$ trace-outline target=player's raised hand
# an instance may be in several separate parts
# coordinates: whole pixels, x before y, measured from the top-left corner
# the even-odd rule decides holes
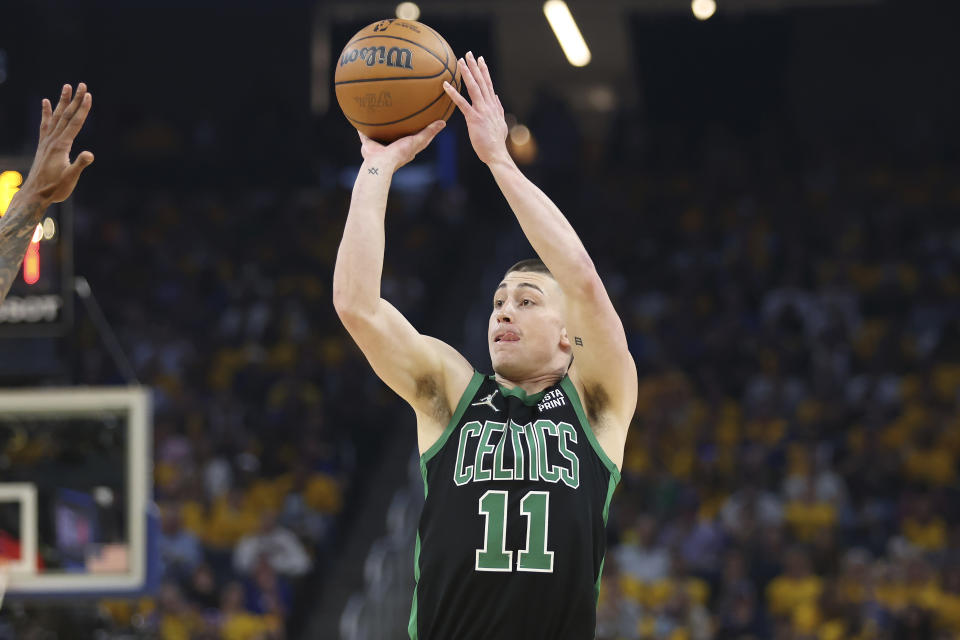
[[[470,97],[469,102],[448,82],[444,82],[444,89],[463,114],[467,123],[469,136],[473,147],[481,161],[487,164],[502,159],[510,159],[505,142],[508,131],[501,102],[495,92],[488,68],[482,56],[477,60],[470,51],[466,56],[458,61],[459,67]]]
[[[358,131],[362,143],[361,152],[364,160],[382,163],[381,171],[393,171],[412,161],[416,155],[425,149],[433,139],[445,126],[445,121],[438,119],[417,133],[400,138],[387,145],[381,144]]]
[[[92,97],[84,83],[79,83],[73,99],[71,85],[64,85],[56,109],[51,109],[51,102],[45,98],[42,102],[42,117],[37,151],[29,174],[21,190],[38,196],[46,202],[61,202],[70,196],[83,170],[93,162],[95,156],[89,151],[81,152],[72,164],[69,155],[75,138],[83,126],[92,105]]]

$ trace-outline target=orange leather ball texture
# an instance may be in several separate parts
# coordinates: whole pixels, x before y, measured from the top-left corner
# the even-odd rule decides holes
[[[457,65],[457,57],[442,36],[425,24],[413,20],[387,19],[367,26],[350,39],[336,62],[335,91],[341,109],[351,124],[364,134],[380,142],[390,142],[398,138],[418,132],[435,120],[448,119],[456,106],[443,90],[443,82],[448,81],[460,90],[460,75]]]

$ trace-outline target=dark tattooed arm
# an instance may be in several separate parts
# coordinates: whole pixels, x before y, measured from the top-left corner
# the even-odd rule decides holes
[[[18,193],[11,202],[4,216],[0,218],[0,303],[4,300],[17,273],[36,228],[43,214],[47,207],[40,200],[27,198]]]
[[[18,271],[35,229],[49,204],[63,201],[70,196],[83,170],[93,162],[93,154],[88,151],[81,152],[73,163],[68,158],[75,138],[79,132],[91,108],[92,98],[85,84],[80,83],[74,97],[71,85],[64,85],[57,107],[54,111],[49,100],[42,100],[42,117],[37,151],[29,174],[21,189],[13,198],[7,211],[0,219],[0,304],[5,297]]]

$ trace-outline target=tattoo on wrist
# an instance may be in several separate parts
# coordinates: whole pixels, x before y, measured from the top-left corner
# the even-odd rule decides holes
[[[368,174],[377,175],[379,175],[377,167],[372,167],[368,168]]]
[[[19,269],[38,223],[46,207],[37,202],[30,202],[25,204],[12,205],[0,220],[0,303],[4,299]]]
[[[575,345],[583,347],[583,341],[579,336],[575,336],[574,341],[575,339]]]

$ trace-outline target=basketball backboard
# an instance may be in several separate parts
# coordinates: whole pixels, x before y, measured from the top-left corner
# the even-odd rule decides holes
[[[78,388],[0,391],[0,552],[9,575],[7,598],[22,596],[73,597],[80,596],[131,595],[147,590],[155,577],[155,517],[151,515],[151,407],[149,393],[145,388]]]

